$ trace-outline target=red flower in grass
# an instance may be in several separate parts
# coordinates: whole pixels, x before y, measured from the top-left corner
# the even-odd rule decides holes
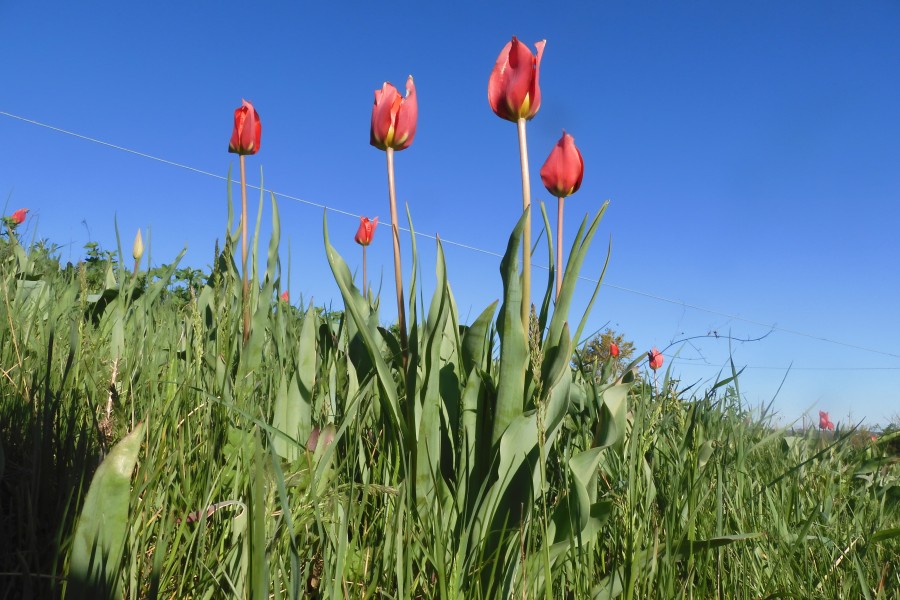
[[[620,352],[619,348],[618,348],[617,344],[613,343],[611,343],[609,349],[610,356],[614,357],[614,358],[619,356]]]
[[[368,246],[372,241],[378,222],[378,217],[376,217],[372,220],[366,217],[361,217],[359,227],[354,239],[360,246]]]
[[[385,82],[381,90],[376,90],[373,108],[370,135],[370,144],[382,150],[389,148],[399,151],[408,148],[413,141],[416,131],[418,110],[416,92],[413,79],[410,75],[406,84],[406,97],[402,97],[396,88],[390,82]]]
[[[290,303],[289,293],[288,291],[284,291],[280,296],[280,300],[287,303]]]
[[[664,360],[663,356],[655,346],[648,354],[649,365],[651,369],[656,370],[662,367]]]
[[[12,220],[15,225],[19,225],[23,223],[26,219],[26,215],[30,210],[27,208],[20,208],[13,213],[11,217]]]
[[[258,152],[261,141],[261,124],[259,116],[252,104],[246,100],[242,100],[242,106],[234,111],[234,127],[228,151],[241,155],[252,155]]]
[[[834,424],[830,421],[829,417],[829,413],[824,411],[819,411],[819,417],[820,421],[819,425],[820,429],[825,430],[834,430]]]
[[[573,136],[563,131],[563,135],[552,150],[540,171],[540,176],[545,187],[555,198],[564,198],[578,191],[582,183],[584,172],[584,163],[581,153],[575,145]]]
[[[514,37],[501,51],[489,79],[488,97],[491,108],[501,118],[515,122],[522,118],[529,120],[535,116],[540,107],[541,97],[539,83],[540,62],[546,41],[540,41],[535,44],[537,52],[536,57],[527,46]]]

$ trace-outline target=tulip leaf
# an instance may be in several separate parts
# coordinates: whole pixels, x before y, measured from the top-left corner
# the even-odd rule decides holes
[[[489,357],[487,351],[489,345],[488,334],[493,316],[499,301],[495,301],[487,307],[475,320],[471,325],[466,328],[462,340],[462,361],[463,369],[468,373],[474,368],[484,369],[488,367],[487,361]]]
[[[70,560],[67,597],[89,599],[122,597],[119,591],[119,568],[128,528],[128,511],[131,494],[131,475],[136,464],[145,426],[142,422],[129,434],[114,446],[98,468],[92,480],[77,523]]]
[[[518,269],[519,262],[518,257],[520,243],[529,209],[525,210],[511,235],[500,267],[504,290],[504,299],[500,311],[497,328],[500,338],[500,356],[496,406],[492,434],[492,443],[497,443],[514,418],[521,415],[524,407],[523,398],[528,361],[528,349],[521,316],[522,292]]]
[[[423,370],[424,381],[420,392],[421,419],[417,426],[416,497],[420,508],[430,505],[433,498],[434,488],[439,477],[438,467],[441,456],[441,424],[442,400],[440,390],[441,362],[441,346],[445,325],[450,313],[443,251],[439,240],[437,246],[436,287],[425,328],[424,348],[420,355],[424,361]]]

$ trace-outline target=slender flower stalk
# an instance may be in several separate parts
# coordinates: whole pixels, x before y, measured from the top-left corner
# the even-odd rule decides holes
[[[393,246],[393,253],[395,272],[395,286],[397,299],[401,349],[403,354],[404,366],[406,362],[408,344],[402,274],[399,233],[399,224],[396,205],[396,190],[395,185],[393,147],[386,148],[388,184]]]
[[[258,114],[250,102],[243,100],[242,106],[234,111],[234,127],[231,139],[229,143],[229,152],[239,154],[240,158],[241,188],[242,275],[243,339],[246,344],[250,335],[250,320],[249,279],[247,266],[248,256],[248,229],[245,155],[258,153],[261,141],[261,122]]]
[[[564,205],[564,197],[558,197],[558,204],[556,243],[556,298],[558,301],[561,290],[563,267],[562,245],[563,233]]]
[[[250,334],[250,311],[249,292],[248,261],[248,222],[247,199],[245,157],[242,153],[239,158],[240,165],[241,185],[241,203],[242,265],[242,293],[243,325],[242,338],[244,343],[248,342]]]
[[[531,298],[531,216],[530,212],[531,200],[530,175],[529,170],[526,131],[526,118],[519,118],[517,124],[519,144],[522,185],[523,211],[528,211],[523,234],[523,297],[521,313],[524,325],[527,329],[530,314]]]

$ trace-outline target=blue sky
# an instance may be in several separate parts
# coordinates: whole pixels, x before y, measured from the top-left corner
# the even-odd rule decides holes
[[[516,127],[491,113],[486,96],[488,76],[498,53],[513,34],[529,44],[547,39],[541,74],[542,108],[528,127],[533,197],[555,206],[536,174],[563,128],[573,135],[587,165],[582,189],[567,201],[567,245],[583,215],[612,200],[582,274],[595,278],[612,240],[612,261],[588,330],[610,325],[646,349],[717,331],[719,336],[677,343],[666,350],[666,365],[686,384],[708,385],[732,356],[745,370],[740,389],[752,406],[772,401],[784,424],[822,408],[837,422],[884,422],[900,413],[900,322],[895,307],[900,291],[896,262],[900,240],[900,4],[893,2],[759,2],[393,3],[221,3],[23,2],[0,1],[0,47],[3,57],[0,110],[222,176],[237,159],[226,152],[234,110],[245,97],[256,105],[264,124],[261,151],[247,161],[253,184],[263,169],[268,189],[389,222],[384,153],[367,144],[373,92],[387,79],[399,87],[412,73],[419,95],[419,125],[414,145],[396,155],[398,197],[409,205],[417,231],[500,253],[521,207]],[[154,263],[169,262],[187,245],[186,264],[205,267],[225,229],[226,187],[223,181],[0,115],[0,194],[8,198],[5,215],[22,206],[31,208],[28,233],[62,244],[62,258],[77,261],[89,239],[115,248],[114,216],[124,239],[149,228]],[[284,265],[291,247],[290,293],[339,307],[337,290],[324,257],[321,208],[281,198]],[[463,319],[473,317],[502,293],[496,257],[447,245],[449,278]],[[384,320],[392,319],[390,230],[381,226],[369,251],[370,276],[384,276]],[[355,218],[332,212],[328,220],[333,242],[352,266],[360,263]],[[433,289],[434,243],[419,238],[420,266],[427,299]],[[579,315],[594,286],[583,281],[574,310]],[[754,338],[770,333],[763,341],[729,344],[723,337]],[[546,275],[536,270],[536,301]]]

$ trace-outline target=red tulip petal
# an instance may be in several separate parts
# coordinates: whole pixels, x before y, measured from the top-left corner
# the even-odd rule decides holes
[[[503,118],[508,120],[515,121],[516,117],[512,115],[505,100],[507,83],[509,78],[509,53],[513,42],[508,42],[501,51],[490,76],[488,90],[488,97],[490,105],[494,113]]]
[[[416,132],[418,109],[416,92],[413,77],[409,76],[406,85],[407,96],[400,103],[395,122],[393,146],[396,150],[401,150],[410,146],[413,141]]]
[[[539,110],[541,103],[541,94],[539,82],[540,65],[544,48],[546,44],[546,40],[543,40],[535,44],[537,51],[535,62],[534,73],[531,94],[532,99],[530,107],[530,114],[525,118],[529,119],[533,118]]]
[[[514,37],[512,41],[509,53],[509,66],[505,97],[506,104],[510,112],[518,117],[526,116],[530,112],[531,104],[533,100],[534,68],[535,58],[526,45],[520,42]]]
[[[385,82],[381,90],[375,90],[375,100],[373,108],[370,135],[370,144],[384,150],[391,143],[393,118],[395,110],[394,105],[401,99],[399,93],[391,83]]]

